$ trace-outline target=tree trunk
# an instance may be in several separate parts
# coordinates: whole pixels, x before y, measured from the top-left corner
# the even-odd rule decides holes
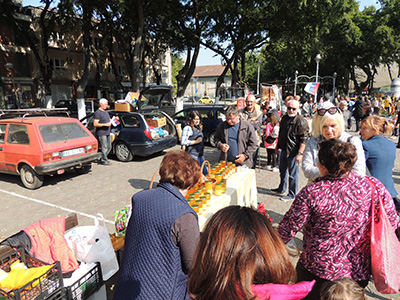
[[[140,77],[140,66],[142,61],[144,41],[143,42],[144,26],[144,15],[143,0],[137,0],[138,20],[138,24],[137,33],[133,50],[132,74],[131,79],[132,91],[136,92],[140,92],[140,85],[139,81]]]
[[[243,53],[241,59],[240,64],[241,62],[241,72],[240,81],[245,81],[246,77],[246,53]]]
[[[220,89],[221,84],[224,82],[224,79],[228,70],[230,69],[232,62],[233,61],[237,58],[238,52],[238,50],[235,50],[231,57],[226,61],[227,65],[225,66],[224,70],[220,76],[218,78],[216,84],[216,90],[219,91]]]
[[[388,68],[388,72],[390,79],[391,82],[393,79],[391,69],[390,64],[386,64],[387,68]]]
[[[183,97],[185,93],[187,87],[190,82],[190,81],[195,70],[197,59],[199,54],[200,46],[200,42],[198,42],[194,48],[194,52],[192,57],[190,57],[191,53],[191,49],[187,49],[187,57],[186,62],[184,66],[179,72],[177,78],[176,76],[178,88],[177,89],[177,97]]]
[[[155,78],[156,84],[159,85],[161,84],[161,80],[162,80],[161,76],[162,76],[159,70],[158,71],[154,65],[152,67]]]
[[[24,20],[17,19],[15,14],[20,12],[15,10],[15,4],[8,8],[7,6],[0,12],[4,22],[9,22],[11,26],[13,26],[17,32],[23,36],[27,42],[37,62],[40,74],[39,81],[44,87],[44,95],[39,93],[38,94],[38,99],[44,99],[44,103],[40,100],[39,106],[52,107],[51,98],[51,91],[52,69],[49,63],[48,52],[49,27],[54,20],[47,18],[47,14],[52,1],[45,1],[45,5],[42,10],[38,19],[33,20],[38,22],[38,27],[41,32],[39,41],[37,35]],[[37,84],[37,89],[43,91]]]
[[[86,116],[86,111],[84,99],[85,94],[84,94],[87,84],[89,80],[89,75],[92,69],[91,58],[91,51],[90,46],[91,36],[91,19],[93,11],[93,8],[91,0],[86,0],[82,2],[83,16],[83,27],[82,25],[83,33],[83,41],[84,63],[84,71],[81,77],[77,82],[77,88],[76,90],[77,94],[78,114],[78,118],[81,119]]]
[[[238,83],[240,79],[239,78],[238,62],[238,58],[236,57],[233,62],[232,75],[231,85],[234,86]],[[243,74],[243,69],[242,72]]]

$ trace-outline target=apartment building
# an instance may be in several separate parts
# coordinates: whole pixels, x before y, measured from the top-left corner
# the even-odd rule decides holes
[[[13,31],[11,27],[7,25],[0,26],[0,108],[31,107],[35,105],[35,95],[37,90],[35,88],[36,83],[33,74],[33,58],[31,49],[28,46],[23,36]],[[28,26],[32,20],[31,15],[27,13],[28,14],[16,14],[15,17]]]
[[[0,25],[0,108],[45,107],[45,94],[38,63],[32,51],[23,37],[9,25]],[[51,95],[53,106],[58,100],[76,99],[76,86],[83,73],[84,67],[83,40],[83,32],[78,31],[66,33],[55,33],[48,41],[49,48],[48,53],[52,70],[51,87]],[[94,47],[97,51],[97,56],[92,58],[92,70],[89,76],[89,81],[85,90],[85,99],[97,99],[104,97],[112,101],[124,98],[131,86],[130,78],[126,71],[125,63],[116,43],[113,43],[113,58],[116,69],[112,68],[108,48],[105,44],[105,40],[98,31],[93,34]],[[156,65],[148,65],[142,70],[141,87],[155,82],[153,66],[161,73],[161,83],[172,84],[170,50],[162,54]],[[43,8],[30,6],[24,7],[17,3],[19,9],[18,18],[32,28],[38,28],[36,22]],[[41,38],[39,29],[36,37]],[[42,49],[38,49],[39,53],[43,53]]]

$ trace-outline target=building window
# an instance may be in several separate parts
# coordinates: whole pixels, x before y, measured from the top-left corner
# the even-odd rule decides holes
[[[167,79],[168,74],[167,70],[162,70],[162,77],[163,79]]]
[[[24,53],[16,53],[16,61],[18,73],[21,75],[19,76],[27,77],[31,77],[31,73],[28,55]]]
[[[115,75],[114,70],[111,63],[110,65],[109,63],[108,70],[109,74],[111,75]]]
[[[23,46],[23,47],[27,46],[27,43],[25,38],[23,34],[18,32],[19,31],[14,31],[14,40],[15,38],[14,44],[17,46]]]
[[[51,59],[50,64],[51,62],[52,69],[55,71],[59,71],[66,70],[65,64],[65,60],[61,59]]]
[[[125,68],[125,66],[119,66],[118,69],[120,75],[122,76],[126,75]]]

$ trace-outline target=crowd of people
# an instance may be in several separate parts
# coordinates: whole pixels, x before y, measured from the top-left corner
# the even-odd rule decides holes
[[[201,180],[200,165],[204,160],[204,148],[201,115],[196,111],[191,112],[181,140],[184,151],[170,151],[163,158],[159,171],[161,179],[157,188],[142,191],[132,196],[132,216],[127,228],[124,254],[113,299],[194,299],[198,300],[237,299],[324,299],[365,299],[363,288],[367,286],[371,276],[371,209],[381,200],[394,232],[400,226],[400,206],[392,175],[396,153],[396,144],[384,136],[393,132],[393,127],[372,108],[368,116],[364,105],[359,115],[357,101],[353,104],[354,110],[351,115],[348,101],[340,99],[335,103],[326,99],[316,106],[309,100],[301,106],[298,98],[290,96],[285,101],[286,113],[269,107],[267,102],[258,109],[254,95],[247,95],[245,109],[241,111],[230,105],[225,112],[225,121],[218,126],[215,137],[221,160],[230,161],[244,168],[254,168],[262,144],[267,150],[267,170],[280,173],[280,184],[272,193],[281,195],[281,201],[294,201],[275,230],[264,215],[249,207],[230,206],[217,211],[208,222],[204,231],[200,234],[196,214],[185,199],[186,192]],[[298,263],[294,266],[285,246],[301,229],[303,233],[303,244]],[[298,180],[300,169],[305,175],[309,183],[298,192]],[[353,115],[358,129],[362,137],[347,132]],[[312,129],[308,124],[307,117],[312,118]]]

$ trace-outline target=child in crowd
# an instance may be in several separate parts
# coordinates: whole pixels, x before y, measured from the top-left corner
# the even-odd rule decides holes
[[[266,127],[265,140],[265,147],[267,151],[267,165],[266,169],[274,172],[278,172],[279,170],[277,163],[277,158],[276,149],[278,141],[279,129],[279,122],[280,118],[278,112],[272,109],[267,113],[268,121],[269,121]]]
[[[357,282],[347,277],[342,277],[332,281],[326,282],[323,286],[321,290],[321,300],[364,300],[366,299],[363,288],[360,287]]]
[[[314,281],[296,283],[296,272],[284,245],[268,219],[262,214],[248,207],[230,206],[220,210],[212,216],[201,236],[189,274],[189,281],[188,285],[190,297],[195,300],[212,300],[229,299],[242,300],[246,299],[271,300],[295,300],[304,298],[312,288]]]

